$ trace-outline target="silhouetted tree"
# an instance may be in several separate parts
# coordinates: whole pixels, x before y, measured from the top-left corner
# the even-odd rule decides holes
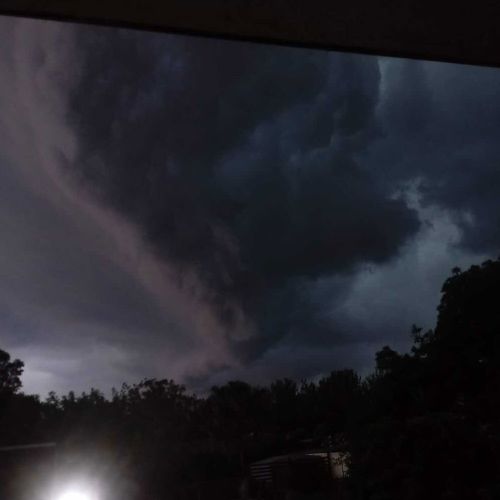
[[[10,354],[0,349],[0,395],[7,394],[13,394],[19,391],[22,386],[21,377],[24,367],[24,363],[18,359],[11,360]]]
[[[414,344],[410,354],[400,354],[385,346],[377,355],[377,370],[366,382],[366,410],[364,423],[355,434],[352,451],[352,478],[358,498],[367,500],[387,498],[417,499],[427,496],[434,498],[497,498],[499,493],[500,453],[500,308],[500,262],[487,261],[480,266],[473,266],[465,272],[455,268],[443,286],[436,328],[425,333],[414,326],[412,333]]]

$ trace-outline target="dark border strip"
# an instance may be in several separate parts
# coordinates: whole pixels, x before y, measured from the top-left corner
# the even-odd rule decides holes
[[[104,0],[0,0],[0,14],[99,25],[244,41],[417,59],[500,67],[500,2],[491,0],[477,0],[472,4],[443,0],[436,2],[421,0],[388,0],[376,2],[365,0]]]

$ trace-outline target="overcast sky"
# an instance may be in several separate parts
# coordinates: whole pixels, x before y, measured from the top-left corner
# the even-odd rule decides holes
[[[349,366],[365,374],[373,368],[374,353],[384,345],[407,350],[412,323],[429,329],[434,325],[441,284],[454,266],[466,266],[500,254],[500,70],[299,49],[0,17],[0,347],[25,361],[24,390],[29,393],[110,388],[146,377],[170,377],[198,391],[236,377],[260,384],[278,377],[309,378]]]

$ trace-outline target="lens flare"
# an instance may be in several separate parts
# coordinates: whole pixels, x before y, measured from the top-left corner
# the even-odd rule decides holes
[[[86,493],[82,491],[74,490],[68,490],[59,495],[56,499],[57,500],[96,500],[93,496]]]

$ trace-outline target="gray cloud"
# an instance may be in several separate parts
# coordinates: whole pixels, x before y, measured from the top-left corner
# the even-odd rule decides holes
[[[0,318],[0,339],[3,347],[26,361],[25,385],[28,391],[45,392],[51,388],[88,388],[88,383],[106,387],[146,375],[157,376],[160,372],[180,379],[188,368],[191,373],[229,363],[232,355],[214,333],[210,312],[193,297],[186,297],[180,293],[167,265],[155,258],[134,225],[108,209],[99,206],[91,196],[76,188],[61,161],[72,162],[76,141],[64,118],[67,91],[78,70],[65,56],[73,55],[73,30],[58,23],[6,20],[2,21],[0,97],[2,103],[0,138],[0,214],[2,233],[2,246],[0,254]],[[57,49],[63,39],[64,50]]]
[[[181,275],[192,270],[200,279],[204,297],[223,324],[229,325],[229,339],[241,357],[258,355],[297,323],[297,308],[313,334],[317,307],[304,307],[303,289],[309,281],[325,275],[348,272],[360,262],[383,262],[395,255],[399,247],[418,227],[417,218],[402,200],[392,200],[372,175],[357,164],[356,154],[366,148],[378,133],[374,118],[379,92],[379,72],[377,59],[177,37],[157,36],[121,31],[84,28],[78,35],[78,56],[82,63],[80,80],[72,93],[69,119],[79,139],[79,155],[72,167],[77,177],[105,203],[139,225],[159,257],[171,263]],[[234,342],[230,330],[242,313],[255,327],[251,339]]]
[[[405,349],[412,322],[432,327],[441,283],[455,264],[465,266],[498,250],[500,208],[497,199],[500,113],[495,104],[500,85],[500,74],[495,70],[274,47],[43,22],[2,20],[0,55],[0,218],[3,234],[0,255],[0,315],[2,344],[27,362],[26,387],[32,391],[83,389],[93,385],[104,387],[145,376],[172,376],[199,389],[237,376],[260,382],[276,376],[312,377],[336,368],[351,366],[365,373],[371,366],[374,351],[386,342]],[[408,182],[414,189],[396,197]]]
[[[497,193],[500,180],[500,146],[497,139],[500,128],[500,109],[497,104],[500,93],[500,74],[498,69],[413,61],[385,60],[383,64],[386,83],[377,115],[384,137],[373,147],[365,159],[366,164],[377,170],[385,169],[379,173],[393,183],[397,178],[406,180],[422,178],[423,203],[435,204],[450,210],[463,233],[460,245],[472,252],[496,254],[500,247],[500,206]]]

